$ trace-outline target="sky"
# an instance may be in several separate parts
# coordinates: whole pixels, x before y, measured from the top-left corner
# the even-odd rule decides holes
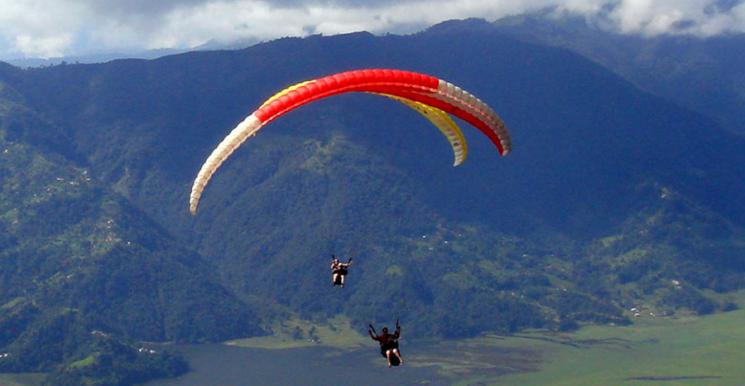
[[[376,34],[393,33],[412,33],[445,20],[478,17],[491,21],[504,17],[540,11],[553,16],[571,15],[583,17],[597,25],[623,33],[650,35],[681,33],[703,36],[745,31],[745,0],[285,0],[273,1],[251,0],[0,0],[0,59],[72,57],[110,52],[124,53],[155,49],[190,49],[210,43],[227,44],[242,41],[264,41],[288,36],[329,35],[365,30]]]

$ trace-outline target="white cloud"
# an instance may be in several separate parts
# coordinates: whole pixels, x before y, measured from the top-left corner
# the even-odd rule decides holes
[[[73,42],[76,29],[76,17],[85,15],[85,9],[74,4],[66,5],[61,3],[23,2],[8,0],[0,0],[0,35],[8,46],[2,48],[6,51],[20,53],[30,56],[49,56],[62,54],[65,48],[70,46]]]
[[[582,15],[589,19],[600,18],[621,32],[651,35],[665,33],[687,33],[707,36],[727,32],[745,32],[745,3],[741,0],[405,0],[284,0],[278,1],[242,0],[0,0],[0,57],[48,57],[104,51],[123,51],[150,48],[191,48],[212,40],[225,42],[247,39],[264,40],[286,36],[302,36],[312,33],[333,34],[364,30],[375,33],[394,32],[412,32],[443,20],[476,17],[494,20],[502,17],[552,8],[558,13]]]
[[[684,22],[693,26],[696,20],[701,20],[703,9],[706,5],[703,1],[690,1],[660,0],[656,1],[646,0],[625,0],[618,5],[611,14],[611,18],[615,20],[621,32],[630,33],[637,32],[648,35],[654,35],[674,31],[677,26]]]
[[[61,48],[69,46],[72,41],[72,37],[68,34],[62,33],[55,36],[34,36],[22,34],[16,35],[13,44],[14,48],[26,54],[36,55],[41,57],[62,56],[63,54]]]

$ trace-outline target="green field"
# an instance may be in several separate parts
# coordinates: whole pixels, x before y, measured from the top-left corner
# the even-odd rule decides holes
[[[0,385],[5,386],[34,386],[41,385],[42,381],[44,377],[44,374],[37,374],[28,373],[24,374],[0,374]]]
[[[508,336],[488,336],[467,340],[421,345],[410,353],[408,365],[414,367],[436,367],[440,376],[460,385],[490,384],[507,385],[741,385],[745,377],[745,309],[703,317],[690,316],[678,317],[654,317],[647,311],[637,318],[633,326],[588,326],[571,333],[555,333],[543,331],[534,331]],[[345,320],[340,319],[331,324],[338,325],[332,329],[320,325],[316,326],[321,345],[342,350],[355,350],[370,343],[349,328]],[[306,332],[311,325],[294,319],[285,325],[284,333],[277,336],[230,342],[239,346],[259,348],[278,348],[309,347],[308,339],[293,342],[286,332],[297,327]],[[450,350],[456,355],[442,355]]]
[[[464,351],[477,353],[488,348],[504,351],[509,361],[484,361],[482,368],[469,369],[452,365],[442,368],[441,374],[452,376],[461,371],[463,377],[457,384],[467,385],[480,383],[507,385],[703,385],[745,385],[745,310],[703,317],[667,318],[643,318],[631,327],[590,326],[570,334],[553,334],[536,332],[504,338],[487,337],[462,343]],[[501,369],[506,374],[495,377],[488,373]],[[521,363],[520,357],[529,359]]]
[[[278,323],[271,327],[273,334],[269,336],[233,340],[225,343],[229,345],[241,347],[275,349],[286,349],[319,346],[318,345],[340,349],[351,349],[361,347],[368,343],[369,337],[361,335],[353,329],[348,319],[344,317],[338,316],[323,323],[315,323],[297,318],[292,318]]]

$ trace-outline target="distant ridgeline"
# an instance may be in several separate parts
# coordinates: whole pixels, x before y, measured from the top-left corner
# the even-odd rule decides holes
[[[729,293],[745,286],[745,143],[716,124],[718,117],[707,117],[644,92],[604,68],[569,51],[515,40],[484,21],[449,22],[410,36],[373,36],[367,33],[300,39],[282,39],[236,51],[197,52],[149,60],[119,60],[103,64],[58,66],[25,70],[0,66],[0,371],[47,371],[71,385],[86,379],[108,379],[119,384],[185,372],[183,360],[166,353],[141,350],[141,341],[207,342],[271,333],[270,325],[290,314],[317,321],[343,313],[363,332],[368,322],[390,323],[400,317],[408,340],[431,336],[459,338],[487,332],[508,333],[527,328],[573,329],[584,323],[630,323],[640,309],[646,317],[692,312],[702,314],[735,308]],[[450,144],[415,113],[391,101],[366,95],[338,96],[300,109],[269,125],[220,169],[202,199],[198,217],[188,214],[188,189],[202,161],[234,125],[272,94],[288,85],[347,69],[392,67],[424,72],[456,82],[499,111],[513,134],[514,152],[501,160],[485,138],[469,134],[469,160],[453,169]],[[327,262],[331,254],[355,257],[345,289],[332,291]]]

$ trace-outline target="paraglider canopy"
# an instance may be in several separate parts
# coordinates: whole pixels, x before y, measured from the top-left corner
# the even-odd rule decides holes
[[[510,136],[500,117],[488,106],[475,96],[448,82],[429,75],[414,72],[391,69],[362,69],[338,73],[314,80],[302,82],[287,88],[272,96],[255,111],[235,127],[213,151],[202,166],[194,182],[190,196],[190,213],[196,214],[200,198],[206,185],[219,167],[242,143],[255,134],[265,125],[298,107],[326,97],[351,92],[362,92],[378,94],[395,99],[418,111],[440,129],[451,143],[455,156],[455,167],[462,162],[466,154],[466,142],[459,128],[447,114],[451,114],[474,126],[490,139],[502,156],[508,154],[512,147]]]

